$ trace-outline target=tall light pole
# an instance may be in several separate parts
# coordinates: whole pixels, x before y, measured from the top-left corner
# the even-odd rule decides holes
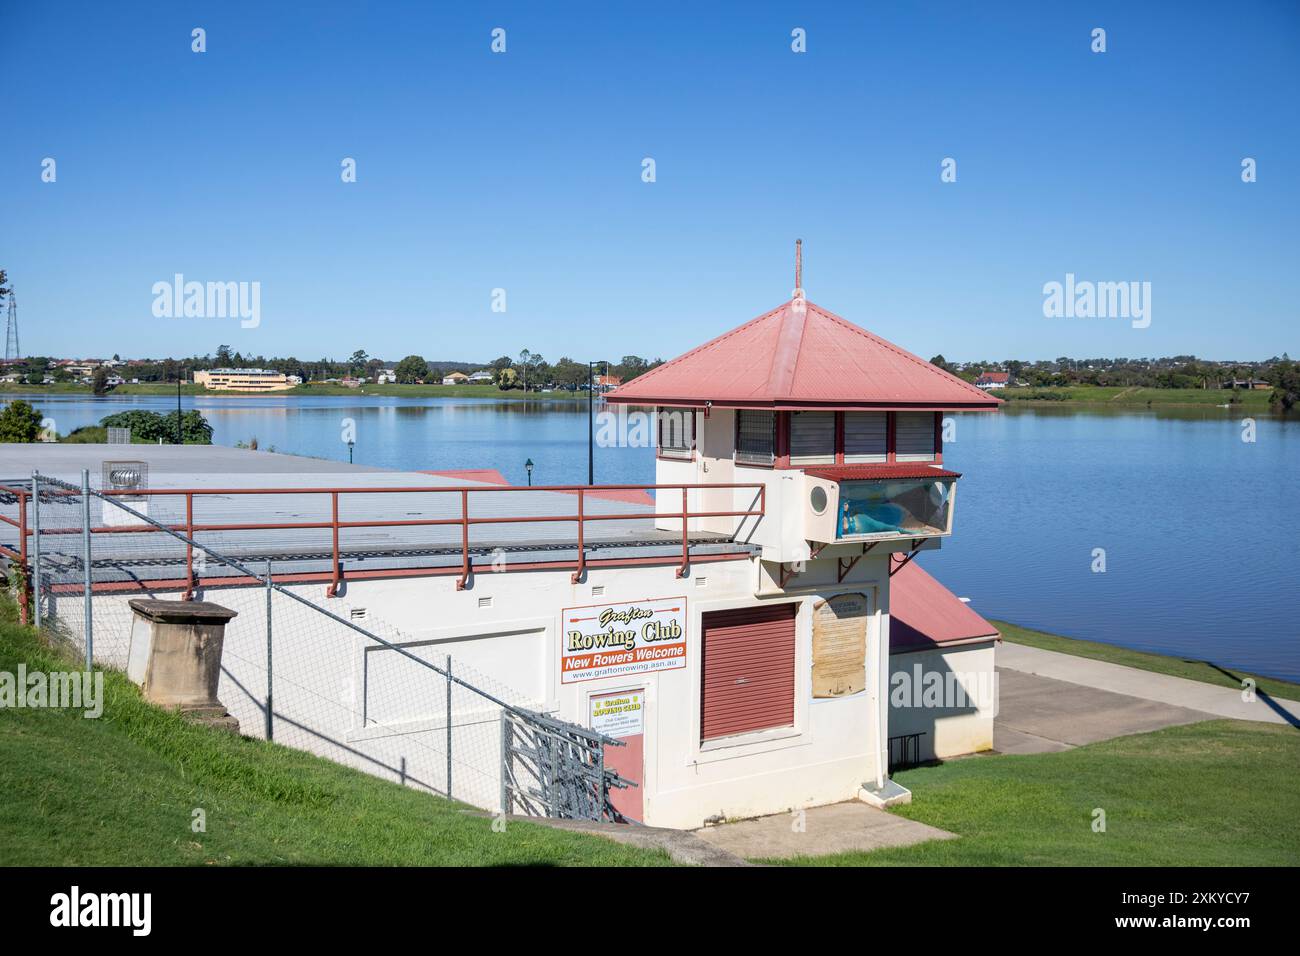
[[[594,410],[593,387],[593,362],[589,361],[588,397],[589,411],[589,454],[588,485],[594,485]]]
[[[177,389],[177,419],[176,442],[179,445],[183,444],[182,425],[181,398],[181,385],[183,374],[183,369],[178,372]]]

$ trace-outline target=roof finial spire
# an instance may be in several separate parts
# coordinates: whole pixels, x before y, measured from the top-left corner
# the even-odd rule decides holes
[[[806,310],[806,305],[802,281],[801,239],[796,239],[795,268],[795,287],[792,292],[792,310],[796,313],[802,314]]]

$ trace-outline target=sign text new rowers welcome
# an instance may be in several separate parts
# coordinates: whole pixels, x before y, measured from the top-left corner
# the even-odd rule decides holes
[[[639,601],[568,608],[562,610],[562,683],[566,684],[622,675],[635,675],[686,667],[686,598],[682,596]]]

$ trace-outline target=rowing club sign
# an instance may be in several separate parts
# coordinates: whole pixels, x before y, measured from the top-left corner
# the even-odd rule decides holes
[[[686,667],[686,598],[682,596],[621,603],[565,608],[562,612],[562,684],[569,684],[609,677],[636,675]]]

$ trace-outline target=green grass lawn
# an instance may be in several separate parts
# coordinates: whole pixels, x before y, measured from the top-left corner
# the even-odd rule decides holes
[[[442,865],[667,865],[667,855],[622,846],[601,838],[512,821],[501,834],[470,808],[390,783],[295,750],[198,726],[146,703],[124,675],[105,674],[105,710],[99,719],[84,719],[79,711],[0,709],[0,865],[214,865],[267,864]],[[76,667],[15,622],[12,600],[0,599],[0,670],[14,673],[20,661],[30,670],[70,670]],[[206,833],[191,832],[192,812],[198,807],[206,812]]]
[[[808,865],[862,866],[897,865],[1104,865],[1173,866],[1300,865],[1300,788],[1296,784],[1300,758],[1300,732],[1288,726],[1218,720],[1118,738],[1059,753],[1022,756],[996,755],[970,758],[899,772],[893,778],[913,792],[913,803],[890,812],[959,834],[959,838],[883,850],[780,862]],[[1093,832],[1095,809],[1105,810],[1105,833]]]
[[[1055,754],[978,756],[899,772],[893,778],[913,792],[913,803],[890,812],[959,834],[959,839],[886,850],[777,862],[798,865],[1300,865],[1300,788],[1295,784],[1300,763],[1300,731],[1288,726],[1228,720],[1216,720],[1114,739]],[[1277,697],[1300,699],[1300,684],[1234,671],[1225,673],[1208,664],[1049,634],[995,621],[1007,641],[1234,688],[1242,677],[1254,677],[1260,690]],[[1105,810],[1106,832],[1093,832],[1093,811]]]
[[[1181,405],[1208,407],[1236,402],[1234,407],[1259,410],[1267,409],[1272,390],[1235,390],[1180,388],[1151,388],[1077,385],[1079,386],[1036,388],[1008,388],[992,393],[1009,402],[1037,402],[1056,404],[1103,404],[1115,406]]]
[[[1300,701],[1300,685],[1289,681],[1257,675],[1227,667],[1220,669],[1210,662],[1173,657],[1128,649],[1104,643],[1071,638],[1025,628],[1003,621],[993,621],[1005,640],[1015,643],[1199,681],[1239,689],[1243,678],[1255,679],[1257,689],[1273,697]]]

